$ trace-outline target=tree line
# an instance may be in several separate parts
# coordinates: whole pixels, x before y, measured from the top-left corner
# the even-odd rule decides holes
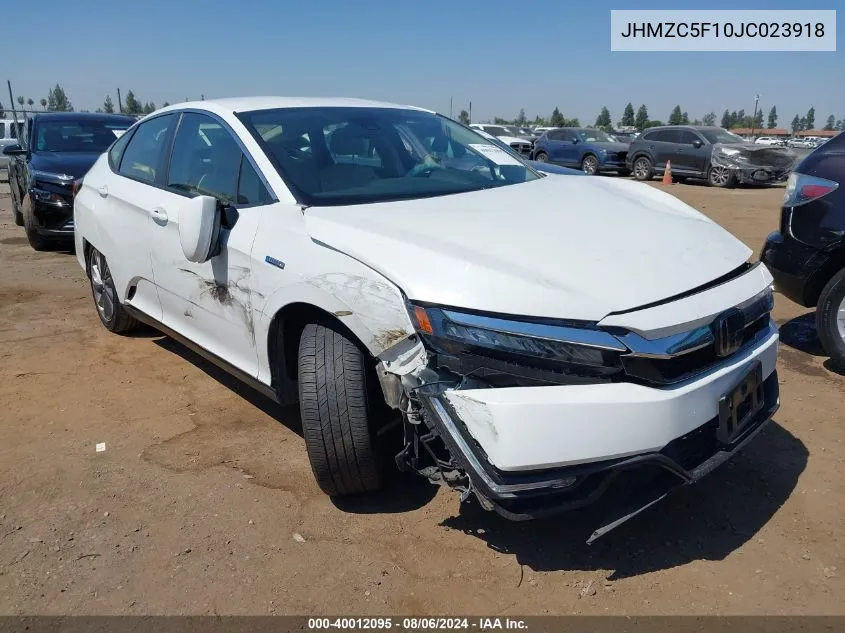
[[[121,108],[117,108],[112,100],[110,95],[106,95],[103,105],[94,111],[101,113],[120,113],[130,115],[143,115],[153,113],[157,108],[153,101],[143,102],[137,99],[133,91],[129,90],[126,95]],[[64,89],[57,83],[55,87],[50,89],[46,98],[41,98],[38,102],[44,112],[73,112],[74,108]],[[16,100],[21,111],[27,105],[29,110],[33,110],[36,103],[34,99],[18,96]],[[6,117],[6,110],[0,101],[0,118]],[[161,107],[170,105],[167,101]],[[79,110],[84,113],[88,110]]]
[[[776,106],[772,106],[764,120],[764,110],[760,107],[756,113],[749,114],[743,109],[731,111],[726,108],[719,123],[725,129],[750,128],[762,130],[777,128],[778,115]],[[635,111],[633,104],[629,101],[624,108],[621,119],[617,122],[616,127],[633,127],[640,131],[652,127],[664,125],[663,121],[650,118],[647,106],[643,104]],[[670,113],[667,121],[668,125],[690,125],[713,126],[717,125],[717,114],[713,111],[691,120],[687,112],[677,104]],[[549,118],[537,116],[531,124],[538,126],[571,127],[581,127],[578,118],[569,119],[563,116],[557,106]],[[792,133],[813,129],[815,124],[815,110],[812,106],[804,117],[796,114],[791,124]],[[610,131],[614,129],[611,113],[607,107],[603,105],[592,127]],[[521,109],[517,118],[510,120],[498,116],[493,121],[498,124],[511,124],[520,126],[528,124],[524,109]],[[827,130],[845,131],[845,118],[837,120],[831,113],[822,129]],[[469,114],[462,110],[458,119],[462,122],[469,123]]]

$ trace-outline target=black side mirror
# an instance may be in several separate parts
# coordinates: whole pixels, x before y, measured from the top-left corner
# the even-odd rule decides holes
[[[700,139],[695,139],[692,144],[694,148],[698,149],[702,147],[703,143],[702,142]]]
[[[575,136],[572,142],[574,144],[578,144],[579,142],[579,138]]]
[[[3,154],[9,156],[27,155],[27,150],[22,149],[20,145],[16,144],[11,144],[3,148]]]

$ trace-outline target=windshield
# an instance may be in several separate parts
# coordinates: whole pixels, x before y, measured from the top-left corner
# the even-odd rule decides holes
[[[611,138],[603,131],[595,129],[584,129],[575,131],[576,135],[584,142],[613,142]]]
[[[98,120],[66,121],[40,121],[37,125],[35,147],[35,151],[44,152],[89,152],[100,153],[104,151],[130,126],[130,122],[96,121]]]
[[[724,129],[710,130],[701,129],[697,130],[712,144],[721,143],[743,143],[747,142],[743,138]]]
[[[514,126],[505,126],[505,129],[508,133],[508,135],[516,137],[520,136],[522,133],[520,129]]]
[[[442,116],[427,112],[398,108],[314,107],[277,109],[243,113],[239,116],[270,158],[299,201],[310,206],[344,205],[439,196],[511,185],[542,177],[513,153],[506,152],[476,132]]]
[[[503,136],[514,136],[513,132],[501,126],[485,125],[483,129],[486,132],[494,136],[500,137]]]

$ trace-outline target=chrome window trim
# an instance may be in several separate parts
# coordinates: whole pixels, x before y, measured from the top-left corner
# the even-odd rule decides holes
[[[616,337],[604,331],[575,328],[571,327],[510,320],[443,309],[444,316],[456,324],[484,329],[502,333],[541,339],[551,340],[578,345],[621,352],[629,351]]]

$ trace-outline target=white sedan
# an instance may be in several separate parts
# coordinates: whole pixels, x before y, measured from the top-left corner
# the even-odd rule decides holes
[[[517,520],[581,506],[600,497],[610,483],[650,469],[663,474],[659,488],[641,488],[627,500],[647,506],[674,487],[696,481],[754,437],[778,407],[777,330],[771,318],[771,276],[763,265],[750,263],[751,251],[721,227],[667,193],[627,180],[547,177],[475,132],[431,111],[385,103],[327,99],[248,98],[179,104],[156,111],[131,127],[88,172],[76,197],[76,253],[90,280],[97,315],[108,330],[124,334],[141,320],[172,336],[278,402],[299,402],[306,448],[318,483],[331,496],[375,491],[395,465],[476,496],[482,506]]]

